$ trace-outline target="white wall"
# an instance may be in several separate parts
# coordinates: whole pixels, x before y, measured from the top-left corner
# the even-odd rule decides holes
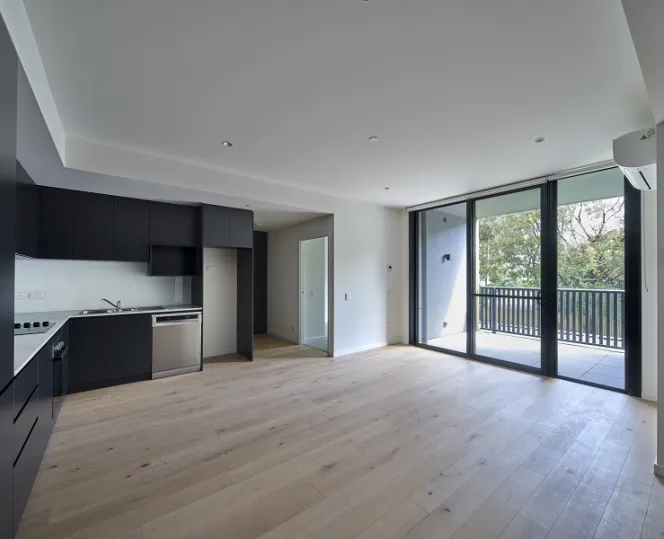
[[[664,194],[662,190],[664,186],[664,121],[657,126],[658,154],[658,176],[657,207],[657,264],[658,286],[657,290],[658,318],[658,335],[664,335],[664,212]],[[658,339],[657,350],[658,409],[657,464],[656,471],[664,477],[664,339]]]
[[[335,211],[334,219],[334,356],[342,355],[391,343],[401,343],[405,338],[402,323],[407,304],[403,300],[401,270],[403,257],[407,254],[401,233],[405,212],[371,205],[349,204]]]
[[[329,252],[330,305],[329,312],[330,353],[339,356],[388,344],[404,342],[407,332],[407,275],[404,275],[406,252],[406,212],[349,202],[338,205],[334,215],[268,233],[268,332],[294,342],[298,342],[299,289],[298,272],[298,259],[299,241],[328,235],[330,239]]]
[[[327,254],[328,238],[324,237],[301,242],[300,263],[301,295],[302,302],[301,309],[301,336],[302,343],[306,344],[308,340],[326,338],[327,334],[328,304],[327,298],[328,288],[328,258]]]
[[[657,192],[643,192],[642,207],[643,216],[642,239],[642,255],[643,259],[642,274],[642,397],[648,400],[657,401],[657,345],[658,323],[657,301],[658,293],[657,260],[657,222]]]
[[[204,280],[203,284],[204,296],[203,329],[203,357],[208,358],[237,352],[237,251],[233,249],[206,249],[204,251]]]
[[[268,233],[268,333],[293,342],[299,342],[299,303],[300,299],[299,278],[299,257],[300,241],[310,239],[328,236],[329,255],[328,262],[329,284],[329,296],[332,298],[334,277],[334,216],[328,216]],[[333,350],[334,319],[332,302],[330,303],[328,316],[330,337],[329,350]]]
[[[102,308],[108,305],[99,299],[104,297],[114,302],[120,299],[125,307],[163,305],[189,304],[191,300],[191,279],[187,277],[151,277],[147,275],[147,264],[143,263],[25,259],[16,259],[15,292],[44,292],[44,299],[15,299],[15,312],[21,313]]]

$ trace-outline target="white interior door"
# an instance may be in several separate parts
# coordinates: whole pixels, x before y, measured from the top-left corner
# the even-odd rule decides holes
[[[300,241],[300,343],[327,352],[328,350],[329,335],[328,304],[328,291],[329,287],[328,278],[328,237]]]

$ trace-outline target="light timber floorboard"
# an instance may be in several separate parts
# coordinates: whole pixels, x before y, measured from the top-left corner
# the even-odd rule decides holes
[[[656,406],[618,394],[560,380],[551,380],[407,346],[388,347],[332,359],[313,349],[265,336],[257,338],[254,363],[232,356],[207,360],[203,372],[67,396],[19,530],[18,538],[83,539],[308,539],[494,539],[595,538],[646,539],[664,537],[664,485],[651,475],[655,450]]]

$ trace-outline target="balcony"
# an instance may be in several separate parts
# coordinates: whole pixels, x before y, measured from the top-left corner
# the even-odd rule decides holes
[[[571,289],[559,289],[557,302],[558,372],[563,376],[621,389],[625,387],[624,345],[625,298],[623,290]],[[476,354],[523,365],[539,368],[541,364],[541,292],[539,288],[512,287],[480,287],[479,293],[488,295],[477,297]],[[466,332],[462,332],[428,340],[429,345],[455,350],[465,349]]]

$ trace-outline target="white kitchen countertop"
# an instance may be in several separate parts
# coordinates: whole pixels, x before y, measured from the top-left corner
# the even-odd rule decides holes
[[[14,316],[16,321],[48,320],[52,324],[50,330],[44,333],[19,335],[14,336],[14,377],[18,374],[41,349],[63,326],[71,318],[79,318],[109,316],[181,312],[202,310],[200,306],[190,305],[174,305],[160,308],[136,311],[131,311],[104,313],[80,314],[81,310],[71,311],[62,311],[39,313],[18,313]]]

